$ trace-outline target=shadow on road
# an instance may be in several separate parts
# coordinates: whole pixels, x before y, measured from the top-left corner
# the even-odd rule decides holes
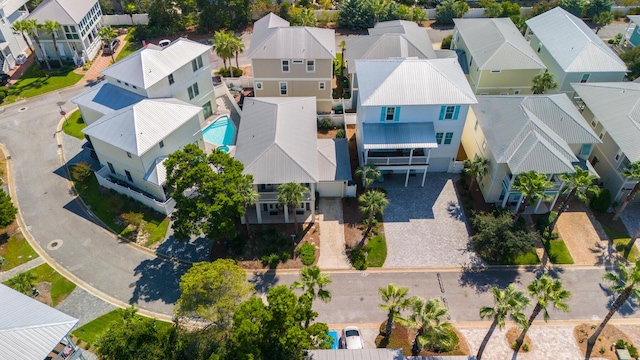
[[[131,284],[130,287],[135,287],[132,297],[129,301],[130,303],[161,301],[168,304],[174,304],[178,299],[180,295],[179,282],[181,277],[188,269],[188,267],[179,263],[157,258],[150,260],[146,260],[140,263],[134,270],[134,275],[140,275],[140,277],[136,282]]]
[[[261,294],[266,294],[270,288],[274,286],[278,283],[279,279],[278,275],[272,270],[267,271],[259,273],[255,272],[249,277],[248,281],[254,285],[256,291]]]
[[[475,266],[464,266],[458,283],[462,287],[468,287],[474,289],[478,293],[488,292],[490,288],[495,287],[503,288],[514,282],[519,282],[518,278],[521,273],[516,269],[506,268],[497,270],[485,266],[481,267]],[[533,270],[533,267],[527,270]]]
[[[165,255],[166,256],[190,262],[205,262],[210,261],[210,253],[212,244],[211,240],[201,237],[187,241],[177,241],[173,235],[171,235],[156,249],[156,253]]]

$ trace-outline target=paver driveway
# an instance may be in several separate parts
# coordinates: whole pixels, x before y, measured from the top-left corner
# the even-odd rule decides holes
[[[419,187],[420,177],[411,177],[407,188],[403,187],[405,177],[396,175],[382,184],[388,193],[389,204],[384,214],[384,229],[388,247],[388,255],[384,267],[443,267],[469,265],[478,265],[482,262],[469,247],[469,235],[465,222],[465,217],[460,205],[454,186],[455,176],[444,174],[427,174],[424,188]]]

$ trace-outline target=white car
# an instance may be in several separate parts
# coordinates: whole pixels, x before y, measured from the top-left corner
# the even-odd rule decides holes
[[[342,348],[345,349],[364,349],[364,342],[360,331],[358,327],[354,326],[348,326],[342,330],[342,334],[341,338]]]
[[[161,40],[160,40],[158,44],[159,44],[160,47],[165,47],[171,44],[171,40],[165,39]]]

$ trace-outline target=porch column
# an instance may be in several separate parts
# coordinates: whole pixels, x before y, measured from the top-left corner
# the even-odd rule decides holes
[[[431,149],[429,148],[425,149],[423,149],[423,151],[426,150],[427,154],[425,158],[426,158],[426,162],[427,166],[429,164],[430,154]]]
[[[551,204],[549,211],[552,211],[554,207],[556,202],[560,195],[560,192],[557,192],[554,197]]]
[[[518,201],[515,211],[516,215],[518,213],[519,209],[520,205],[521,206],[523,198],[525,197],[523,196],[525,195],[521,194]]]
[[[409,161],[409,165],[413,164],[412,163],[412,159],[414,150],[413,147],[410,151]]]
[[[508,200],[510,191],[515,178],[515,175],[512,174],[511,179],[509,183],[509,185],[506,191],[505,196],[501,205],[502,208],[505,208]],[[516,211],[517,213],[517,210]]]
[[[426,179],[426,175],[428,170],[428,166],[426,166],[424,170],[421,184],[421,187],[424,187],[425,179]]]
[[[288,207],[285,203],[284,207],[284,211],[285,223],[289,223],[289,214]]]
[[[316,201],[315,194],[317,190],[317,184],[313,183],[310,184],[311,196],[311,202],[310,206],[311,210],[311,222],[314,223],[315,221],[315,203]]]
[[[407,169],[405,180],[404,188],[405,187],[407,187],[408,183],[409,173],[410,175],[410,169]]]
[[[255,206],[257,217],[257,222],[258,224],[262,224],[261,207],[261,203],[257,202],[256,202]]]
[[[364,151],[364,160],[363,164],[360,164],[363,166],[367,164],[368,162],[368,151],[370,150],[366,149]]]
[[[539,207],[543,200],[543,198],[539,198],[533,211],[533,212],[535,215],[538,211]]]

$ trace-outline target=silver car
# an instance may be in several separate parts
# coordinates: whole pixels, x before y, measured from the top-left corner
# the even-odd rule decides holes
[[[341,348],[346,349],[364,349],[364,342],[360,331],[358,327],[354,326],[349,326],[342,329],[341,344]]]

